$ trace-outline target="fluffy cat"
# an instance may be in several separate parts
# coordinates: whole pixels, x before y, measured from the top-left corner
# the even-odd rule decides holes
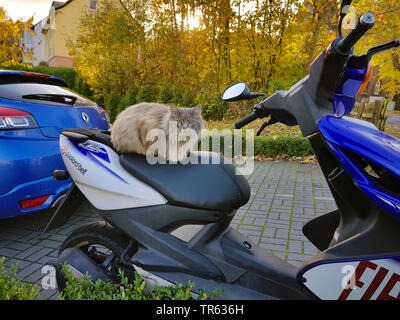
[[[165,158],[168,160],[173,159],[182,160],[190,150],[185,150],[182,155],[181,147],[189,140],[176,142],[177,146],[176,151],[178,151],[177,157],[169,155],[169,137],[170,121],[176,121],[171,124],[176,123],[178,135],[188,129],[194,130],[199,138],[201,130],[205,127],[201,115],[201,107],[199,106],[192,108],[179,108],[174,105],[169,106],[157,103],[148,103],[144,102],[127,108],[118,115],[111,129],[111,140],[118,153],[133,153],[145,155],[149,148],[154,142],[153,140],[147,142],[148,132],[153,129],[158,129],[164,132],[166,139],[166,150]]]

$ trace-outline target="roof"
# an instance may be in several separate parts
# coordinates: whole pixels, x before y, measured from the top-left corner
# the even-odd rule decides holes
[[[57,10],[62,8],[69,4],[69,3],[73,1],[74,0],[69,0],[65,2],[55,1],[53,1],[50,8],[52,8],[54,5],[55,10],[57,11]],[[48,16],[34,24],[29,28],[34,29],[34,27],[43,21],[43,20],[48,19]],[[127,11],[127,8],[123,5],[122,0],[120,0],[120,2]]]
[[[55,9],[57,10],[61,8],[62,8],[71,2],[73,0],[69,0],[65,2],[53,1],[51,6],[52,8],[54,4]]]
[[[54,4],[55,10],[56,10],[60,9],[64,7],[69,4],[69,3],[73,1],[74,0],[69,0],[65,2],[53,1],[51,6],[53,7]],[[120,1],[120,3],[123,4],[121,0]]]

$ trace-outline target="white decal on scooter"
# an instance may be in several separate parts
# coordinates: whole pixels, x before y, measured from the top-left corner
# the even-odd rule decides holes
[[[63,155],[74,165],[76,169],[84,175],[87,171],[87,169],[86,169],[82,166],[80,162],[76,161],[76,159],[68,152]]]

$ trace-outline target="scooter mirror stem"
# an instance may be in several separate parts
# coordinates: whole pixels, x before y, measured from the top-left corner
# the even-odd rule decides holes
[[[366,54],[359,56],[354,56],[350,59],[349,66],[360,69],[365,68],[366,66],[374,55],[384,51],[399,47],[400,47],[400,40],[396,40],[382,45],[371,48]]]
[[[371,57],[376,54],[393,48],[400,47],[400,40],[396,40],[382,45],[371,48],[365,55],[371,58]]]

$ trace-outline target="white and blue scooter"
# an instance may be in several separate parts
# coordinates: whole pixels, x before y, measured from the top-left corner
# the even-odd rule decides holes
[[[287,91],[280,91],[255,106],[253,113],[236,123],[238,129],[259,118],[272,117],[263,127],[276,122],[292,125],[298,124],[303,133],[310,141],[337,205],[338,209],[309,221],[303,228],[304,235],[321,251],[297,268],[260,248],[231,227],[230,223],[237,209],[247,203],[250,197],[250,188],[245,178],[235,174],[235,168],[221,157],[220,164],[198,164],[150,165],[144,156],[132,154],[119,154],[113,149],[109,133],[97,130],[71,129],[63,131],[60,138],[60,148],[67,171],[55,171],[55,179],[73,178],[73,185],[47,227],[62,223],[83,196],[95,207],[104,221],[84,225],[70,234],[60,249],[59,257],[50,263],[57,267],[58,288],[63,289],[65,282],[59,267],[65,262],[79,274],[89,273],[94,280],[105,277],[118,282],[118,269],[122,269],[132,278],[135,270],[150,283],[165,285],[190,281],[194,283],[193,295],[202,290],[224,289],[221,299],[400,299],[400,142],[366,122],[345,117],[353,108],[356,96],[368,76],[372,54],[400,45],[399,41],[373,48],[360,57],[353,54],[353,46],[374,24],[374,15],[367,14],[360,17],[356,28],[343,37],[339,26],[339,37],[312,63],[309,75]],[[228,88],[221,97],[228,102],[253,98],[259,94],[251,93],[243,82]],[[207,153],[191,154],[200,163],[218,155]],[[342,20],[351,1],[343,1],[341,16]]]

